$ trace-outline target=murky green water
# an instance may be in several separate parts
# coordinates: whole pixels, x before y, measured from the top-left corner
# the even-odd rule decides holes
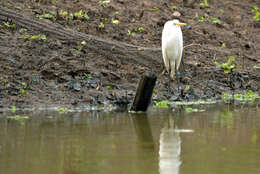
[[[0,174],[115,174],[119,173],[126,174],[173,174],[177,173],[186,174],[260,174],[260,110],[255,108],[233,109],[226,107],[212,107],[201,113],[169,112],[165,110],[150,110],[147,115],[138,115],[123,113],[72,113],[60,115],[55,112],[30,113],[28,120],[24,123],[6,118],[9,114],[0,114]]]

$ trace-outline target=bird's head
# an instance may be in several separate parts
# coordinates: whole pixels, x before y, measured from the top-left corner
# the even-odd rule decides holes
[[[181,26],[179,27],[183,26],[186,26],[188,24],[184,23],[182,23],[177,19],[173,19],[175,20],[169,21],[175,26]]]

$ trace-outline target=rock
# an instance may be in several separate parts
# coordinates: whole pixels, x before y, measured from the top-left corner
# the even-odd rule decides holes
[[[81,89],[81,84],[79,83],[74,83],[73,85],[73,89],[76,91],[80,91]]]

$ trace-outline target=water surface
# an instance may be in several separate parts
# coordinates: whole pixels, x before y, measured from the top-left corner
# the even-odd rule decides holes
[[[200,113],[185,113],[184,111],[172,112],[166,109],[152,109],[146,114],[110,113],[92,112],[70,113],[61,115],[56,112],[38,112],[19,114],[29,116],[29,119],[24,122],[9,119],[6,117],[14,114],[0,114],[0,174],[11,174],[15,173],[24,174],[103,174],[114,174],[118,173],[131,174],[197,174],[253,174],[260,173],[260,110],[255,108],[234,109],[230,107],[213,106]]]

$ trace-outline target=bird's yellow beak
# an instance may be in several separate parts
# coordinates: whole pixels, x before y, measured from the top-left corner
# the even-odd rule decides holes
[[[181,27],[182,26],[186,26],[188,24],[184,23],[177,23],[175,24]]]

